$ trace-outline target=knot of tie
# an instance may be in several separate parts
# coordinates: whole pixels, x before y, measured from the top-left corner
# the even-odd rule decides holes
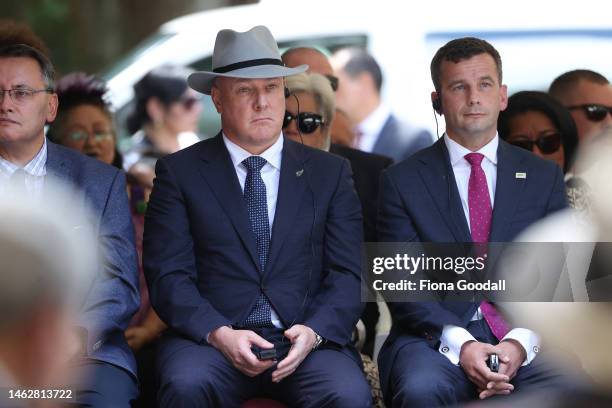
[[[484,155],[480,153],[469,153],[464,156],[464,157],[472,167],[476,166],[479,167],[484,157]]]
[[[248,171],[253,172],[251,171],[259,172],[262,168],[267,162],[265,159],[259,156],[251,156],[242,161],[242,164],[246,167]]]

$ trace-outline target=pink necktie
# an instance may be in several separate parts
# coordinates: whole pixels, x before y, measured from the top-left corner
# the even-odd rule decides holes
[[[468,153],[465,158],[471,166],[471,171],[468,186],[468,201],[471,233],[473,242],[478,243],[487,243],[489,239],[490,229],[492,217],[492,210],[486,177],[481,165],[484,156],[479,153]],[[485,300],[481,302],[480,309],[491,330],[496,337],[500,340],[508,333],[510,329],[508,324],[491,303]]]

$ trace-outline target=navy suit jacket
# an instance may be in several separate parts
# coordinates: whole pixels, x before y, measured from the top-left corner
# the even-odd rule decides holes
[[[102,257],[99,269],[90,288],[80,315],[80,326],[87,330],[86,357],[116,365],[136,375],[136,365],[134,357],[124,338],[124,331],[127,327],[131,318],[139,306],[137,255],[134,240],[134,229],[131,219],[126,190],[126,178],[122,171],[73,150],[47,141],[48,153],[46,166],[48,173],[75,186],[82,193],[93,218],[94,228],[97,233]]]
[[[418,151],[431,145],[433,140],[430,133],[427,130],[415,128],[398,120],[392,113],[385,123],[373,148],[372,152],[392,158],[396,164],[411,156]]]
[[[239,324],[246,319],[261,292],[265,293],[285,326],[304,323],[327,340],[343,346],[349,342],[353,328],[361,313],[360,282],[362,223],[360,204],[354,189],[348,161],[333,155],[284,139],[277,203],[272,229],[268,263],[263,275],[257,260],[255,237],[251,227],[243,194],[233,164],[220,134],[157,161],[156,176],[145,220],[144,243],[144,266],[150,290],[151,303],[159,315],[175,332],[198,343],[205,343],[207,334],[224,325]]]
[[[378,237],[380,242],[437,242],[444,243],[472,241],[445,143],[442,138],[432,146],[419,152],[410,159],[391,167],[383,173],[379,204]],[[555,163],[541,159],[530,152],[511,145],[500,139],[498,150],[497,180],[490,236],[490,242],[509,242],[533,222],[567,206],[562,171]],[[479,303],[469,302],[405,302],[389,304],[393,322],[391,332],[380,353],[381,382],[386,386],[392,362],[398,350],[405,344],[416,341],[427,341],[432,348],[437,346],[445,323],[466,328]],[[516,178],[516,172],[526,173],[526,179]]]

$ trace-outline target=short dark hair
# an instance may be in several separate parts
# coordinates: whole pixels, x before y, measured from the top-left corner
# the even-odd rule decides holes
[[[135,101],[135,106],[134,110],[127,119],[127,123],[128,131],[132,134],[136,133],[145,124],[151,121],[146,108],[149,99],[155,97],[165,106],[169,105],[180,100],[188,88],[187,78],[192,70],[181,66],[169,65],[163,65],[152,70],[148,73],[134,85]]]
[[[350,48],[346,48],[339,51],[343,52],[347,52],[349,57],[343,69],[350,77],[354,77],[366,71],[373,79],[377,90],[380,94],[383,82],[383,78],[382,71],[379,65],[372,55],[369,54],[366,50],[355,47]]]
[[[549,92],[553,97],[559,100],[568,92],[572,90],[581,80],[601,85],[609,85],[608,79],[596,72],[585,69],[576,69],[562,74],[555,79],[550,85]]]
[[[559,131],[564,149],[564,171],[566,172],[571,168],[574,161],[578,145],[578,132],[574,121],[568,109],[563,106],[551,96],[545,92],[533,91],[522,91],[516,93],[509,98],[507,108],[501,112],[498,118],[498,132],[501,139],[506,140],[510,137],[510,124],[513,118],[520,114],[533,111],[539,112],[548,117]]]
[[[26,44],[12,44],[8,45],[0,46],[0,58],[5,58],[18,57],[34,59],[38,64],[40,68],[42,77],[46,87],[49,89],[54,89],[54,83],[55,71],[53,66],[49,59],[40,51]]]
[[[477,55],[484,54],[488,54],[494,59],[498,74],[498,78],[500,85],[502,82],[502,63],[501,58],[497,50],[488,42],[482,39],[471,37],[465,37],[452,40],[447,43],[438,50],[432,59],[430,67],[431,76],[436,92],[439,92],[441,87],[440,81],[441,73],[441,66],[444,61],[450,61],[456,63],[470,58]]]

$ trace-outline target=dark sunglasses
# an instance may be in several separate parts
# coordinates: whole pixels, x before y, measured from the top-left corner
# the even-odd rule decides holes
[[[595,122],[599,122],[605,119],[608,113],[612,114],[612,107],[608,107],[603,105],[595,104],[586,104],[582,105],[571,106],[567,109],[574,110],[579,109],[583,109],[588,119]]]
[[[325,76],[329,81],[334,92],[337,91],[339,84],[339,78],[333,75],[325,75]]]
[[[298,128],[301,133],[309,134],[315,132],[318,127],[323,125],[324,123],[321,115],[310,112],[300,112],[297,116],[287,111],[286,111],[284,116],[283,123],[283,129],[289,126],[290,122],[295,119],[297,120],[297,124]]]
[[[186,110],[191,110],[197,103],[201,101],[201,98],[193,96],[188,96],[190,97],[183,98],[178,101],[183,105]]]
[[[544,154],[551,154],[559,150],[561,146],[561,136],[558,132],[545,135],[541,135],[534,141],[527,139],[518,139],[509,141],[509,143],[518,147],[531,151],[533,151],[533,146],[537,145],[540,151]]]

